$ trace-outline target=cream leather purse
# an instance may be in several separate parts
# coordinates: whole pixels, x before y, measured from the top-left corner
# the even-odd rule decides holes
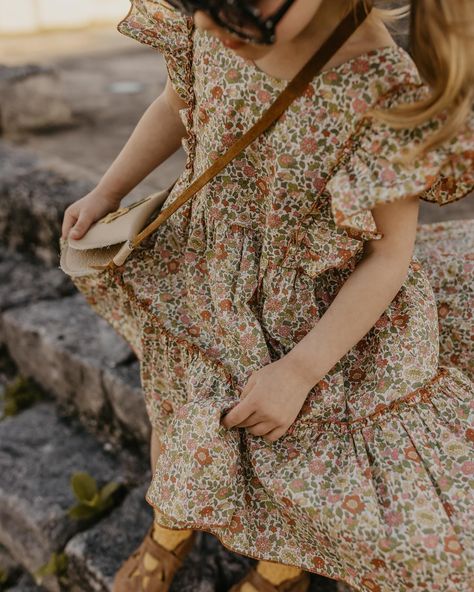
[[[319,73],[332,56],[346,41],[366,18],[371,11],[371,7],[367,0],[359,0],[358,4],[340,23],[329,37],[288,84],[257,122],[205,171],[187,187],[183,193],[168,207],[163,210],[162,206],[177,180],[169,187],[110,213],[93,223],[85,235],[77,240],[69,237],[65,239],[60,238],[60,268],[71,277],[84,276],[122,265],[135,248],[173,213],[209,181],[249,144],[272,124],[296,98],[302,95],[315,75]],[[158,212],[158,216],[144,228],[152,216]]]

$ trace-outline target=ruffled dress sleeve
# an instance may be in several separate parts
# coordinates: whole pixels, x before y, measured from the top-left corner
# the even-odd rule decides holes
[[[368,117],[361,121],[356,131],[346,144],[344,152],[333,171],[327,187],[331,200],[332,214],[336,225],[347,230],[352,237],[364,240],[379,239],[383,236],[378,230],[370,210],[378,205],[417,195],[422,199],[442,206],[460,199],[474,190],[474,109],[456,137],[423,156],[408,162],[400,162],[399,158],[424,141],[443,124],[441,117],[434,118],[415,128],[397,130],[378,120]],[[404,101],[419,100],[428,89],[423,85],[413,84],[398,89],[387,97],[385,106],[391,106]]]
[[[117,25],[117,30],[123,34],[158,50],[164,57],[170,80],[179,96],[188,104],[192,103],[193,97],[192,63],[193,55],[193,44],[192,35],[194,28],[193,19],[184,15],[162,0],[131,0],[131,6],[129,12]]]

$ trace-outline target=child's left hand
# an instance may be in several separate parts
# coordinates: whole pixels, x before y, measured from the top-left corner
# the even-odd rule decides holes
[[[285,434],[296,418],[304,403],[309,392],[314,385],[308,383],[294,365],[287,358],[283,357],[275,362],[269,364],[252,373],[247,383],[241,393],[241,401],[222,418],[221,425],[228,429],[235,427],[247,427],[251,434],[264,437],[268,442],[273,442]]]

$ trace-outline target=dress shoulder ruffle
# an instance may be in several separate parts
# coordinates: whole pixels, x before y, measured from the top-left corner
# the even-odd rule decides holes
[[[129,12],[117,25],[117,30],[123,34],[158,50],[164,56],[170,80],[179,96],[187,103],[192,103],[193,97],[192,69],[193,49],[193,41],[192,36],[194,28],[193,19],[182,14],[162,0],[132,0]]]
[[[381,121],[366,116],[348,143],[345,151],[332,175],[327,187],[331,197],[331,209],[336,224],[363,239],[381,238],[370,210],[379,204],[388,203],[411,196],[417,195],[422,199],[442,206],[460,199],[474,190],[474,108],[462,130],[450,141],[409,162],[401,161],[399,157],[408,153],[422,143],[442,125],[441,117],[433,118],[417,127],[398,130]],[[389,107],[421,99],[427,91],[426,85],[414,83],[401,86],[385,96],[381,108]]]

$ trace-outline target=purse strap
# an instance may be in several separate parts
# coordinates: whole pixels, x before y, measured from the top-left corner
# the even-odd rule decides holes
[[[258,121],[206,170],[189,185],[183,192],[171,205],[160,211],[159,215],[132,240],[128,241],[113,260],[118,265],[146,238],[207,183],[247,146],[273,123],[298,96],[302,95],[313,78],[365,20],[370,13],[372,8],[371,3],[366,0],[359,0],[355,7],[339,24],[333,32],[278,96]]]

